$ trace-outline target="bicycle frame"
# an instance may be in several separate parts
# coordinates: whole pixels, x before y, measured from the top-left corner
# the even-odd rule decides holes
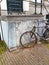
[[[47,40],[45,38],[38,33],[36,32],[36,28],[42,28],[40,27],[33,26],[32,31],[35,35],[37,34],[36,38],[38,36],[41,38],[39,39]],[[47,26],[43,27],[45,28]],[[46,29],[47,29],[48,28],[46,28]],[[43,33],[44,33],[44,32],[43,31]]]
[[[26,49],[27,45],[30,45],[30,44],[33,46],[37,43],[37,41],[41,41],[41,40],[44,40],[46,43],[49,43],[49,40],[47,40],[43,37],[38,32],[36,32],[36,28],[42,28],[38,26],[38,27],[34,26],[33,27],[32,30],[24,32],[20,37],[20,44],[22,47],[25,47]],[[24,36],[28,36],[29,37],[29,40],[28,40],[29,42],[26,41],[26,38]],[[40,37],[40,39],[37,37],[38,36]],[[47,26],[44,26],[44,27],[47,27]],[[43,29],[44,30],[44,29]],[[49,31],[48,32],[49,32]],[[48,36],[49,37],[49,36]],[[24,40],[23,40],[24,39]],[[30,41],[29,40],[30,40]],[[26,41],[26,42],[25,42]],[[29,46],[30,47],[30,46]]]

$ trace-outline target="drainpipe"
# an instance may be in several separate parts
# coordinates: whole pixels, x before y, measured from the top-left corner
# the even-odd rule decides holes
[[[1,0],[0,1],[0,31],[1,29]],[[0,32],[0,37],[1,35],[1,30]],[[1,39],[0,38],[0,40],[1,40]]]
[[[40,13],[42,16],[42,0],[41,1],[41,9]]]
[[[0,17],[1,15],[1,4],[2,0],[0,0]]]
[[[37,4],[37,0],[35,0],[35,14],[38,14],[36,12]]]
[[[1,31],[0,32],[1,40],[4,40],[3,31],[2,27],[2,23],[0,21],[0,27]]]
[[[1,15],[1,3],[0,5],[0,17]]]
[[[4,40],[3,33],[2,27],[1,18],[1,4],[2,0],[0,0],[0,25],[2,36],[3,41]]]

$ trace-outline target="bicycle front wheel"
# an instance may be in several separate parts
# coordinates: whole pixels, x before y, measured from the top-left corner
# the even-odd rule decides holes
[[[28,32],[24,32],[20,37],[20,43],[22,47],[28,47],[35,46],[33,45],[37,43],[37,39],[35,34],[31,31],[26,31]]]

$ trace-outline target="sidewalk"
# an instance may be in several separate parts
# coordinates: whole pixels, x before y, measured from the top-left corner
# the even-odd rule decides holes
[[[48,49],[43,45],[37,45],[33,48],[32,46],[32,48],[22,49],[16,51],[10,52],[8,51],[3,54],[0,60],[1,64],[0,62],[0,65],[49,65],[49,49]]]

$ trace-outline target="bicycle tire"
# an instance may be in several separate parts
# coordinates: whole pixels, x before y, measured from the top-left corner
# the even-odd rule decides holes
[[[43,34],[43,37],[48,38],[49,38],[49,28],[47,28]]]
[[[33,47],[37,42],[37,38],[35,34],[36,33],[34,33],[31,31],[27,31],[23,33],[20,37],[20,45],[25,48],[28,47]],[[23,44],[22,39],[22,37],[26,34],[28,33],[33,35],[32,36],[34,35],[35,39],[33,44],[33,40],[31,41],[27,44]],[[30,34],[30,36],[31,36],[31,35]],[[29,45],[29,43],[30,43],[30,44]]]
[[[49,42],[49,30],[48,30],[45,36],[45,38],[48,44]]]

